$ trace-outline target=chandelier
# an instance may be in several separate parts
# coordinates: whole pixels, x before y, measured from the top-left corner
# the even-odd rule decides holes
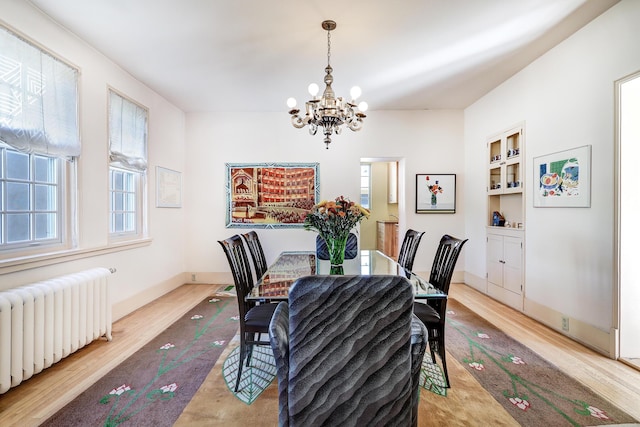
[[[341,97],[336,97],[331,85],[333,83],[332,68],[330,64],[331,48],[331,37],[330,32],[336,28],[336,22],[330,20],[322,21],[322,28],[327,31],[327,65],[325,69],[326,74],[324,78],[325,89],[321,97],[317,97],[319,88],[315,83],[309,84],[308,91],[313,98],[305,103],[306,114],[302,118],[299,114],[300,110],[296,108],[296,101],[293,97],[287,100],[287,105],[290,110],[292,125],[296,128],[302,128],[308,124],[310,134],[315,135],[319,127],[323,127],[324,141],[328,150],[332,133],[340,134],[344,123],[351,131],[357,131],[362,128],[363,120],[366,116],[364,113],[368,107],[367,103],[363,101],[356,105],[356,100],[361,94],[361,90],[357,85],[350,90],[351,101],[347,102]]]

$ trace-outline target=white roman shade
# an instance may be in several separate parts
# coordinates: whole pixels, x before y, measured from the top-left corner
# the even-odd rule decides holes
[[[147,167],[147,110],[110,90],[109,95],[109,143],[110,165],[134,171],[145,171]]]
[[[79,156],[81,151],[78,123],[78,70],[55,58],[49,54],[1,26],[0,27],[0,140],[19,151],[69,159]]]

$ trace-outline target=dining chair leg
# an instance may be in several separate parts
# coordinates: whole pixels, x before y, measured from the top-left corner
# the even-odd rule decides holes
[[[444,342],[445,338],[443,333],[442,337],[441,335],[438,340],[439,352],[441,360],[446,383],[446,388],[450,388],[450,384],[448,374],[446,359],[445,343]]]
[[[237,394],[239,387],[245,356],[247,351],[245,341],[246,341],[246,337],[243,332],[241,334],[240,353],[240,357],[238,365],[238,370],[235,388],[234,390]]]
[[[430,339],[429,340],[429,346],[432,362],[433,363],[435,364],[436,362],[436,358],[434,348],[434,344],[433,339],[434,341],[433,332],[434,334],[433,330],[429,330]]]
[[[248,347],[247,351],[246,366],[249,367],[250,365],[251,357],[252,359],[253,348],[255,344],[253,344]],[[256,333],[252,333],[251,336],[251,340],[254,342],[256,342]]]

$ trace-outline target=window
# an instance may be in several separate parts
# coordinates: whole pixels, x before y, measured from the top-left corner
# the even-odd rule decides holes
[[[370,179],[371,171],[371,163],[361,163],[361,181],[360,188],[361,186],[360,195],[360,204],[365,208],[370,209],[370,199],[371,177]]]
[[[0,247],[5,248],[21,247],[27,245],[53,243],[61,243],[61,221],[60,199],[64,193],[61,188],[62,179],[61,172],[61,160],[40,155],[23,153],[13,149],[7,145],[0,143],[0,195],[2,195],[0,214]]]
[[[139,184],[139,174],[124,170],[114,168],[110,168],[110,187],[111,191],[110,200],[110,233],[137,233],[137,213],[138,209],[137,199]]]
[[[70,214],[75,194],[67,189],[76,187],[70,182],[76,174],[71,173],[75,165],[75,160],[80,153],[78,118],[77,70],[6,29],[0,25],[0,251],[12,251],[11,257],[30,254],[36,249],[69,246],[71,240],[64,230],[73,230],[72,223],[75,219]]]
[[[146,197],[146,187],[145,183],[147,164],[147,110],[113,91],[109,90],[109,145],[110,161],[109,176],[110,234],[112,238],[125,239],[142,237],[146,232],[144,209],[144,201]]]

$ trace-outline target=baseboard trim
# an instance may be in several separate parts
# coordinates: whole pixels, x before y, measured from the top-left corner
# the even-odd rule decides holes
[[[597,352],[615,360],[615,334],[600,329],[577,319],[570,317],[543,305],[529,299],[525,298],[524,303],[524,314],[568,337],[588,347]],[[564,318],[568,320],[568,331],[562,328]]]
[[[568,318],[569,330],[562,330],[563,318],[567,318],[564,314],[529,299],[525,296],[521,304],[523,304],[521,312],[534,320],[597,352],[613,359],[617,358],[618,346],[618,330],[613,328],[608,332],[574,318]],[[502,298],[505,295],[497,295],[496,292],[490,292],[489,285],[486,279],[466,272],[465,271],[463,283],[496,300],[503,304],[518,309],[516,305],[510,304]],[[521,297],[517,296],[519,300],[511,302],[518,302]]]
[[[119,302],[112,305],[112,317],[114,322],[140,308],[154,300],[177,288],[185,283],[183,274],[179,274],[154,286],[146,289],[130,298]]]
[[[487,281],[486,279],[468,272],[464,272],[464,278],[461,282],[475,289],[484,294],[488,294]]]
[[[227,284],[234,284],[234,280],[231,272],[184,272],[184,283],[193,284],[218,284],[222,285]]]

